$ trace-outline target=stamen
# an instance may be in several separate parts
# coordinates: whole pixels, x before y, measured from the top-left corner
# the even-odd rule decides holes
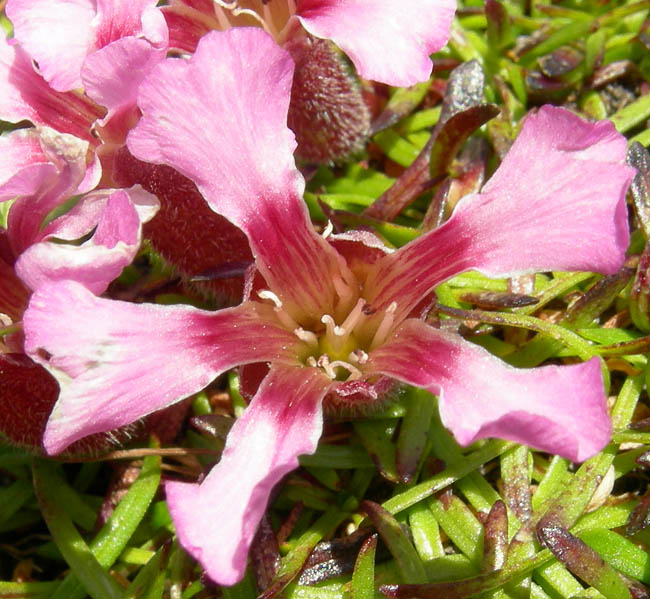
[[[232,12],[234,16],[245,15],[249,16],[256,20],[268,34],[275,38],[276,32],[272,26],[270,27],[264,19],[254,11],[250,9],[234,8]]]
[[[353,292],[351,286],[346,283],[340,275],[334,275],[332,279],[333,284],[336,292],[339,297],[341,303],[344,304],[350,301],[353,296]]]
[[[215,4],[214,9],[215,15],[218,21],[219,25],[223,30],[230,29],[233,25],[228,16],[228,13],[225,11],[233,11],[237,6],[237,0],[233,0],[232,2],[226,2],[223,0],[212,0]]]
[[[273,20],[271,10],[267,3],[263,2],[263,6],[264,20],[267,24],[273,31],[273,37],[275,38],[277,34],[277,30],[273,24]]]
[[[397,308],[397,304],[394,300],[387,308],[382,321],[377,329],[369,348],[372,350],[384,343],[392,326],[394,321],[394,315]]]
[[[321,317],[321,322],[326,325],[326,336],[330,342],[334,342],[335,337],[341,337],[345,335],[345,329],[337,326],[332,316],[328,314],[326,314]]]
[[[347,362],[337,360],[330,363],[329,365],[332,370],[337,367],[341,367],[349,371],[350,375],[347,380],[349,381],[361,379],[362,375],[361,371],[352,365]]]
[[[356,349],[348,355],[348,361],[354,363],[362,365],[366,364],[369,358],[368,354],[364,351],[360,349]]]
[[[277,308],[282,308],[283,304],[277,295],[273,292],[269,290],[258,290],[258,296],[262,299],[267,299],[271,300],[275,304]]]
[[[309,346],[314,349],[318,348],[318,336],[311,331],[308,331],[298,326],[293,332],[300,340],[304,342]]]
[[[298,325],[295,321],[283,308],[282,302],[276,294],[269,290],[258,291],[258,296],[262,299],[272,300],[275,305],[274,311],[282,324],[288,329],[293,331],[298,328]]]
[[[327,239],[330,236],[334,229],[333,225],[331,221],[329,219],[325,228],[322,233],[322,234],[323,239]]]
[[[318,367],[322,368],[325,372],[327,376],[333,380],[336,379],[336,374],[331,365],[329,360],[329,356],[327,354],[323,354],[318,358],[317,363]]]
[[[358,323],[363,316],[363,309],[366,302],[364,298],[360,298],[352,311],[348,315],[342,324],[340,328],[344,329],[348,335],[349,335]]]
[[[307,359],[307,364],[312,367],[317,367],[318,365],[316,360],[313,356],[309,356]]]

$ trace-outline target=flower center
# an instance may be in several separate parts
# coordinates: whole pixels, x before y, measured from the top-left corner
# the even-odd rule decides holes
[[[221,29],[228,29],[235,26],[252,25],[260,26],[280,43],[284,42],[283,35],[285,27],[291,16],[296,13],[296,0],[213,0],[215,14]]]
[[[363,368],[369,358],[368,353],[385,342],[394,325],[394,315],[398,304],[394,302],[388,307],[378,325],[369,323],[369,318],[374,312],[363,298],[360,298],[339,325],[331,314],[323,314],[318,324],[307,329],[299,325],[284,308],[277,295],[269,290],[258,291],[259,298],[270,300],[275,304],[274,310],[281,325],[290,331],[304,343],[305,351],[301,358],[305,365],[322,369],[332,380],[349,381],[361,379],[363,375]]]

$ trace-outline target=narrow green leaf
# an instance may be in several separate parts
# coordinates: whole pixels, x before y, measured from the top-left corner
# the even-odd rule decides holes
[[[144,459],[142,469],[138,477],[117,506],[108,520],[90,544],[90,549],[100,565],[105,568],[111,567],[123,551],[145,514],[159,486],[161,459],[157,456],[150,456]],[[64,580],[52,599],[81,599],[84,595],[80,582],[74,570]]]
[[[75,527],[72,521],[57,500],[56,494],[62,482],[55,464],[41,459],[34,459],[33,471],[35,491],[40,504],[43,516],[54,539],[59,549],[88,594],[94,599],[121,599],[123,595],[122,590],[112,577],[101,566]]]
[[[393,443],[392,438],[396,428],[397,422],[393,419],[389,420],[375,420],[371,421],[367,420],[355,422],[354,427],[355,431],[359,436],[368,453],[377,466],[384,477],[393,482],[399,482],[399,477],[396,468],[395,444]]]
[[[611,530],[591,530],[580,533],[579,538],[593,549],[608,563],[620,571],[647,584],[650,583],[650,555],[631,541]]]
[[[465,476],[487,462],[513,447],[514,443],[497,440],[486,442],[479,450],[466,455],[463,461],[448,468],[426,481],[414,486],[384,502],[383,507],[391,513],[395,514],[428,497],[450,485],[457,480]]]
[[[26,480],[20,478],[5,488],[0,488],[0,524],[3,524],[11,519],[33,495],[32,485]]]
[[[425,584],[428,580],[422,562],[417,552],[409,540],[404,530],[393,516],[378,504],[370,501],[363,501],[362,506],[377,529],[384,542],[395,559],[404,582],[411,584]]]
[[[375,571],[375,554],[377,542],[377,535],[373,535],[365,540],[359,552],[354,568],[350,585],[350,591],[351,599],[374,599],[375,593],[374,587]]]

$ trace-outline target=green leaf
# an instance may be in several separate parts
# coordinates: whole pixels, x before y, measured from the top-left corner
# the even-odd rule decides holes
[[[375,593],[374,589],[375,567],[375,554],[377,542],[377,535],[372,535],[365,540],[359,552],[354,568],[350,585],[350,593],[351,599],[374,599]]]
[[[421,560],[417,552],[409,540],[405,532],[395,518],[386,510],[376,503],[369,501],[363,501],[362,506],[377,529],[384,542],[395,559],[404,582],[412,584],[421,584],[427,582],[427,577]]]
[[[136,480],[117,506],[108,520],[90,544],[90,550],[102,568],[110,568],[124,550],[136,529],[142,520],[159,486],[161,459],[157,456],[149,456],[144,459],[142,469]],[[84,595],[80,584],[81,580],[74,571],[66,577],[52,599],[81,599]]]
[[[35,491],[40,504],[43,516],[58,547],[74,573],[89,595],[94,599],[122,599],[123,595],[122,590],[112,577],[104,569],[99,563],[77,530],[66,512],[58,502],[56,495],[58,489],[62,483],[55,464],[41,459],[35,459],[33,469]],[[59,593],[63,583],[55,594],[64,597]],[[66,599],[70,596],[65,595]]]

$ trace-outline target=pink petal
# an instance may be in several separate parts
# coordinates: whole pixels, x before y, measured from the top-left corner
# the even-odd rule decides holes
[[[93,38],[91,26],[96,13],[93,0],[8,0],[6,12],[14,27],[15,38],[38,63],[40,72],[53,88],[58,91],[66,91],[81,87],[79,72],[88,50],[92,46]]]
[[[132,262],[140,247],[142,222],[130,194],[123,189],[109,194],[94,194],[83,199],[68,219],[66,215],[56,220],[47,230],[48,234],[59,238],[73,240],[84,235],[96,227],[94,234],[91,239],[80,245],[69,245],[44,241],[33,245],[20,255],[15,266],[16,272],[24,283],[33,290],[49,282],[60,280],[72,280],[80,283],[95,294],[102,294],[111,282],[119,276],[125,266]],[[143,196],[143,200],[153,207],[157,204],[156,198],[141,190],[136,190],[135,195]],[[86,211],[82,209],[92,203],[101,205],[101,211],[95,215],[96,206]],[[89,212],[96,218],[88,220],[83,212]],[[150,218],[154,215],[147,211]],[[71,226],[69,220],[75,221]]]
[[[44,220],[53,209],[77,193],[88,181],[86,162],[88,143],[68,134],[61,134],[51,129],[44,127],[35,132],[42,150],[42,155],[34,154],[34,160],[48,159],[49,163],[28,164],[11,179],[0,193],[5,196],[8,192],[7,188],[19,196],[10,208],[7,225],[11,245],[16,256],[22,253],[27,247],[40,239]],[[91,180],[95,178],[100,171],[93,169]]]
[[[607,120],[590,124],[562,108],[546,106],[527,118],[517,139],[499,168],[480,194],[464,197],[447,223],[378,262],[366,286],[369,291],[369,301],[380,310],[395,301],[398,305],[396,319],[408,313],[415,304],[439,283],[456,274],[472,268],[496,277],[550,270],[580,270],[614,274],[623,263],[629,239],[625,193],[636,171],[625,164],[626,141]]]
[[[86,235],[99,224],[101,229],[108,227],[124,233],[115,236],[112,244],[101,243],[111,247],[120,241],[131,239],[130,244],[134,241],[137,235],[137,230],[131,226],[123,228],[117,207],[125,205],[127,201],[115,202],[112,210],[106,207],[115,195],[126,194],[129,203],[135,209],[139,222],[145,223],[151,220],[156,214],[160,205],[157,197],[146,191],[140,185],[135,185],[130,188],[121,190],[109,189],[98,190],[86,195],[68,212],[54,220],[43,229],[43,237],[53,237],[70,241],[76,240]],[[103,235],[99,230],[94,233],[93,239],[100,239]]]
[[[23,129],[5,134],[0,137],[0,154],[3,158],[0,162],[0,201],[12,200],[17,196],[34,194],[45,181],[51,182],[57,173],[57,169],[50,161],[44,152],[37,132],[33,129]]]
[[[78,283],[60,282],[42,286],[33,294],[24,316],[26,353],[43,365],[56,377],[61,387],[61,394],[47,427],[43,445],[50,454],[58,453],[74,441],[95,432],[107,431],[134,421],[200,390],[221,372],[239,364],[259,361],[290,360],[297,341],[292,334],[274,325],[275,318],[260,304],[246,303],[236,308],[210,313],[186,306],[164,306],[121,302],[98,298]]]
[[[193,180],[212,208],[242,229],[247,234],[260,271],[273,291],[288,304],[294,315],[316,315],[330,310],[335,298],[333,280],[344,266],[330,246],[314,232],[301,197],[305,184],[293,163],[294,138],[286,123],[293,70],[292,60],[265,32],[255,28],[236,28],[223,32],[211,32],[203,38],[191,60],[169,59],[158,65],[140,88],[139,103],[143,116],[128,138],[128,148],[137,157],[148,162],[167,164]]]
[[[607,444],[611,435],[611,424],[608,416],[599,359],[595,357],[586,363],[564,366],[547,366],[528,370],[514,368],[504,363],[479,346],[474,345],[457,335],[435,329],[420,321],[411,319],[404,322],[389,341],[371,354],[367,369],[391,376],[404,382],[424,388],[440,396],[440,412],[443,423],[454,435],[460,444],[465,445],[486,437],[497,437],[511,440],[578,461],[591,457]]]
[[[4,36],[0,36],[0,118],[12,122],[17,122],[26,119],[37,125],[46,125],[64,133],[68,133],[90,141],[95,141],[90,132],[90,128],[93,122],[102,115],[102,110],[86,97],[73,93],[62,93],[54,91],[43,78],[35,72],[31,59],[22,48],[16,45],[10,45]]]
[[[432,70],[432,65],[429,55],[443,47],[450,36],[450,28],[456,5],[455,0],[412,0],[408,2],[397,2],[390,0],[302,0],[299,4],[298,16],[305,29],[317,37],[332,39],[350,58],[362,77],[396,86],[409,86],[429,78]]]
[[[283,476],[298,466],[298,455],[314,453],[322,430],[321,401],[332,382],[316,369],[298,367],[274,366],[264,380],[252,402],[230,431],[221,460],[200,485],[174,482],[166,483],[167,501],[181,545],[201,563],[210,577],[219,584],[232,585],[241,579],[245,571],[248,549],[268,502],[271,491]]]
[[[131,36],[140,36],[146,39],[155,46],[162,47],[166,45],[168,37],[167,28],[163,14],[156,8],[157,0],[97,0],[97,17],[94,32],[94,48],[100,49],[119,39]]]
[[[105,124],[117,114],[124,113],[136,106],[137,93],[140,83],[153,67],[165,57],[165,51],[154,47],[148,41],[132,37],[128,37],[114,42],[92,54],[85,60],[81,73],[86,93],[97,103],[107,108],[108,112],[100,124]]]
[[[8,0],[7,14],[13,23],[15,38],[38,63],[40,73],[53,89],[62,92],[80,88],[82,84],[80,72],[87,55],[121,38],[143,33],[142,12],[155,5],[155,0],[100,0],[96,3],[90,0]],[[161,41],[160,25],[164,26],[164,20],[160,14],[157,25],[149,25],[156,43]]]

